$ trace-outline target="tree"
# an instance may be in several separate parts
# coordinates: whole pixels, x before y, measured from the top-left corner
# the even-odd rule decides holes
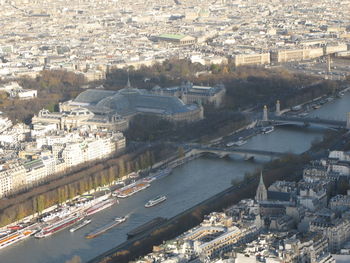
[[[126,174],[125,164],[123,160],[121,160],[118,162],[118,166],[119,172],[118,171],[119,177],[124,177]]]
[[[62,204],[65,200],[64,195],[64,190],[62,188],[58,188],[57,190],[58,200],[57,199],[58,203],[58,204]]]
[[[37,197],[37,212],[40,213],[45,209],[45,199],[44,195],[40,195],[38,196]]]
[[[231,185],[238,185],[241,181],[241,180],[237,178],[233,178],[231,181]]]
[[[111,183],[115,180],[117,176],[116,175],[116,168],[112,166],[108,168],[108,182]]]
[[[25,210],[24,204],[20,204],[18,207],[18,209],[16,215],[16,220],[19,220],[23,218],[27,215],[26,212],[26,208]]]
[[[80,257],[76,255],[71,259],[66,261],[65,263],[81,263],[82,261]]]
[[[179,158],[183,158],[185,156],[185,152],[183,147],[181,146],[179,147],[178,148],[178,154]]]

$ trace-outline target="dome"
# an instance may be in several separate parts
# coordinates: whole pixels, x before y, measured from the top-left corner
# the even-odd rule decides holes
[[[109,112],[109,113],[113,112],[123,116],[132,115],[136,113],[145,113],[162,114],[167,116],[187,112],[196,111],[199,107],[196,105],[186,105],[178,98],[174,96],[167,96],[152,94],[145,90],[128,87],[118,91],[96,90],[87,90],[80,94],[73,102],[86,103],[86,107],[91,111],[97,114]],[[74,110],[69,115],[80,116],[87,116],[82,107]]]
[[[120,90],[119,91],[118,93],[120,94],[127,95],[137,94],[141,94],[141,91],[139,89],[133,88],[125,88]]]
[[[93,89],[89,89],[79,94],[74,100],[74,102],[84,103],[95,104],[97,103],[104,98],[111,96],[117,93],[115,92],[117,91],[105,90]]]
[[[105,98],[98,103],[97,103],[96,107],[101,108],[108,108],[113,110],[117,112],[117,113],[121,113],[130,111],[130,108],[131,106],[128,99],[123,95],[118,93],[113,96],[112,96]]]

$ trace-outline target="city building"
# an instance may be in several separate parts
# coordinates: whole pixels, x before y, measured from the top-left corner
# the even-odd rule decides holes
[[[159,41],[163,41],[173,43],[177,45],[192,45],[196,43],[196,38],[190,36],[179,34],[162,34],[158,36],[155,38]]]
[[[81,133],[77,131],[74,132],[56,131],[40,136],[33,137],[34,142],[27,143],[25,148],[18,151],[18,157],[10,160],[5,160],[4,164],[0,165],[0,198],[15,193],[24,188],[29,188],[47,181],[50,177],[66,171],[78,165],[91,161],[107,158],[116,152],[120,152],[124,150],[126,146],[126,140],[124,136],[121,132],[107,132],[99,131],[94,133],[85,131]]]
[[[323,48],[304,48],[300,49],[280,50],[278,50],[271,52],[271,62],[280,63],[286,62],[297,61],[307,60],[323,56],[324,52]]]
[[[132,89],[129,83],[127,88],[117,91],[111,91],[96,89],[87,90],[78,95],[74,100],[63,103],[60,106],[60,112],[69,111],[80,106],[85,108],[95,114],[100,114],[105,117],[105,112],[110,112],[118,115],[125,119],[129,120],[135,115],[140,113],[154,115],[173,121],[184,121],[191,122],[203,119],[203,110],[202,106],[194,104],[186,104],[176,97],[152,94],[144,90],[133,88]]]
[[[255,200],[258,202],[265,201],[267,200],[267,190],[264,183],[262,174],[261,172],[260,177],[259,184],[257,189],[256,192]]]
[[[18,98],[22,100],[36,98],[37,96],[37,90],[31,89],[25,89],[22,87],[16,82],[9,82],[11,83],[4,84],[1,86],[0,87],[0,91],[4,91],[9,94],[10,97],[13,98]]]
[[[345,243],[345,242],[349,241],[350,237],[350,221],[347,219],[340,219],[332,220],[331,222],[323,220],[324,219],[318,218],[310,223],[310,231],[322,233],[321,234],[327,238],[328,238],[329,244],[329,248],[332,253],[339,251]]]
[[[12,127],[12,121],[7,118],[8,117],[2,116],[0,113],[0,133],[1,133],[11,127]]]
[[[348,195],[337,195],[333,197],[332,197],[329,202],[329,207],[333,210],[339,211],[343,212],[350,209],[350,196]]]
[[[270,53],[263,53],[261,54],[240,54],[234,55],[233,60],[233,62],[236,67],[238,66],[251,65],[261,65],[270,64]]]
[[[350,161],[350,154],[349,152],[339,151],[330,151],[328,158],[333,159],[335,159],[341,161]]]
[[[70,131],[71,130],[80,128],[84,128],[91,131],[98,130],[121,131],[125,131],[128,127],[128,121],[119,115],[115,113],[109,111],[99,112],[100,114],[94,113],[86,108],[78,106],[75,106],[66,111],[56,112],[50,112],[45,109],[40,110],[39,113],[32,118],[32,123],[35,128],[34,130],[34,134],[38,133],[40,129],[43,133],[48,130],[57,129]],[[55,128],[51,126],[52,124],[56,125]]]
[[[193,85],[193,83],[187,82],[179,86],[164,88],[157,86],[152,89],[152,93],[160,95],[174,96],[177,97],[187,104],[191,104],[195,103],[198,105],[205,104],[209,104],[214,106],[219,107],[223,105],[223,101],[226,91],[224,85],[217,85],[213,87],[205,86],[201,86]]]

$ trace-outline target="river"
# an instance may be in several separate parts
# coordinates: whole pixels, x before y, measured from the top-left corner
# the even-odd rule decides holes
[[[253,162],[244,162],[241,157],[235,156],[229,159],[201,158],[197,159],[177,168],[168,176],[152,183],[151,187],[128,198],[119,202],[121,203],[92,216],[91,224],[71,234],[67,229],[50,237],[40,240],[31,238],[12,246],[0,250],[0,263],[17,263],[21,262],[32,263],[62,263],[76,255],[80,256],[83,262],[85,262],[125,241],[127,232],[136,227],[158,216],[171,217],[223,190],[230,186],[232,179],[241,179],[245,173],[259,168],[268,158],[258,158]],[[322,138],[325,130],[319,127],[290,127],[278,128],[270,134],[262,134],[249,139],[248,143],[242,146],[243,148],[299,153],[303,152],[308,149],[313,141]],[[326,118],[339,119],[345,120],[346,112],[350,112],[350,93],[346,93],[344,97],[335,100],[314,111],[310,115]],[[121,225],[94,239],[86,240],[84,236],[95,229],[112,221],[115,217],[130,214],[129,219]],[[143,208],[146,201],[160,194],[166,194],[168,198],[166,202],[152,208]]]

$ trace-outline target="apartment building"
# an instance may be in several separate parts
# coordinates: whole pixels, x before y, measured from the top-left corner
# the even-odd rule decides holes
[[[350,221],[347,219],[342,219],[338,218],[338,219],[333,220],[330,222],[325,222],[321,220],[316,219],[310,223],[310,231],[315,232],[319,232],[323,234],[324,236],[328,238],[330,252],[334,253],[340,250],[345,243],[346,242],[350,239]]]
[[[122,151],[126,145],[126,140],[123,134],[119,132],[115,133],[105,133],[101,132],[100,134],[88,134],[84,137],[76,133],[72,133],[67,136],[65,134],[53,136],[47,136],[44,141],[41,137],[36,138],[39,148],[34,148],[34,155],[24,153],[29,153],[29,149],[22,151],[22,158],[30,158],[30,160],[24,161],[19,161],[9,164],[2,165],[0,168],[0,197],[8,195],[26,187],[30,187],[41,183],[47,180],[49,176],[62,172],[70,168],[81,164],[85,162],[106,158],[116,151]]]

